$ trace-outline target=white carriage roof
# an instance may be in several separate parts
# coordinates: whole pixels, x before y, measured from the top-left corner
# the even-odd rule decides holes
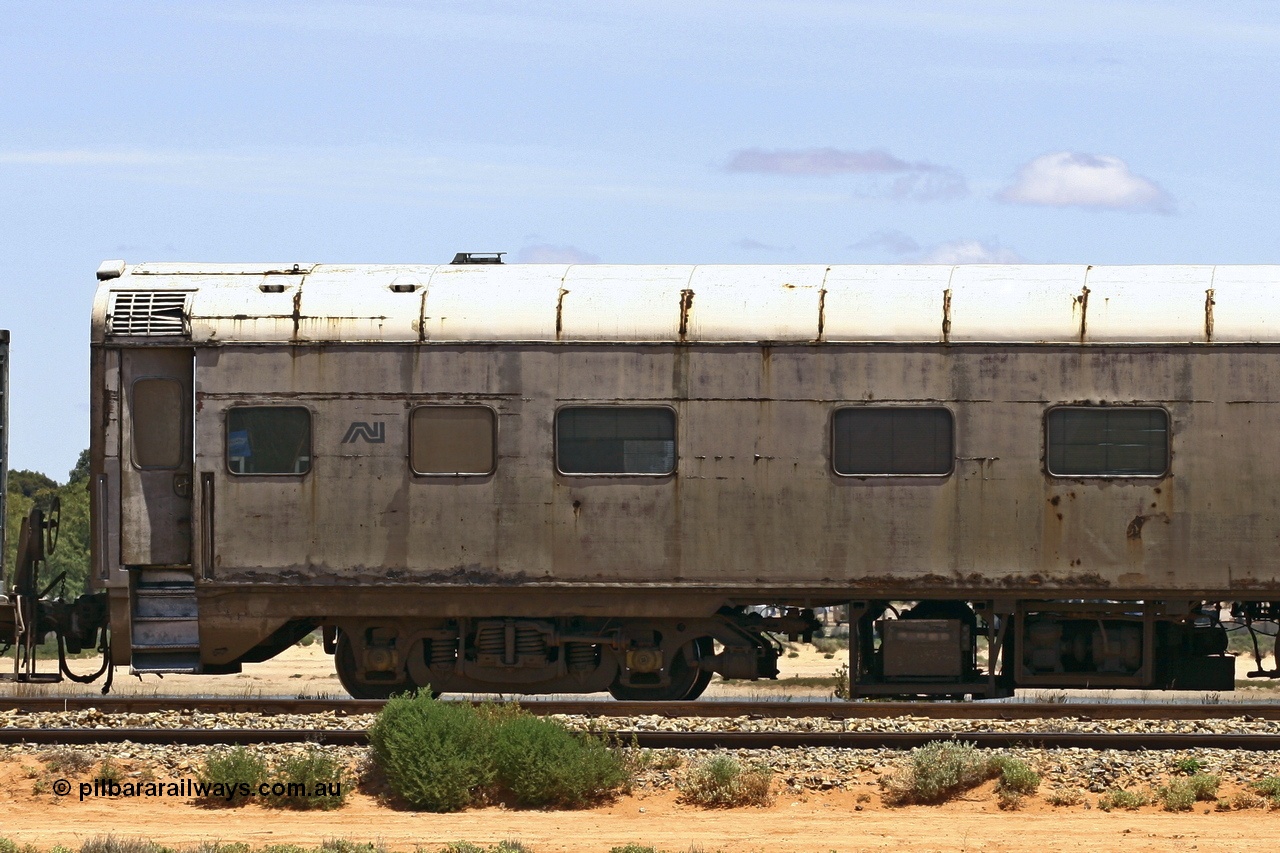
[[[123,272],[101,282],[95,305],[94,340],[181,336],[196,342],[650,342],[829,342],[1117,344],[1132,343],[1280,343],[1280,266],[892,265],[522,265],[125,264],[111,261],[102,268]]]

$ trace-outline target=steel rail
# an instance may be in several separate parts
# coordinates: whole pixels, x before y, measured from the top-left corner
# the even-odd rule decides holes
[[[1280,751],[1280,734],[1118,733],[1040,732],[1029,733],[944,731],[936,732],[680,732],[621,730],[609,733],[623,744],[643,747],[699,750],[720,749],[821,748],[862,749],[907,749],[938,741],[961,741],[985,748],[1015,748],[1114,750],[1119,751],[1213,749],[1257,751]],[[365,730],[261,729],[58,728],[54,729],[4,728],[0,730],[0,744],[75,745],[124,743],[158,745],[212,745],[311,744],[333,746],[365,746],[369,738]]]
[[[522,707],[537,715],[572,715],[611,718],[641,716],[680,718],[740,717],[767,719],[792,718],[863,719],[909,717],[924,719],[991,720],[1062,719],[1089,720],[1184,720],[1233,719],[1280,720],[1280,703],[1028,703],[1014,702],[754,701],[732,699],[689,702],[649,702],[598,700],[546,700],[534,698],[520,701]],[[377,713],[385,703],[377,700],[208,697],[85,697],[28,696],[24,697],[0,697],[0,713],[81,712],[93,709],[105,714],[180,712],[219,713],[247,713],[265,715],[332,713],[345,716]]]

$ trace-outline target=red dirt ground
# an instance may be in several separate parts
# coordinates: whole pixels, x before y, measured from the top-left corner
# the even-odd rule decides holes
[[[1054,809],[1033,798],[1018,812],[1000,812],[988,787],[940,807],[885,808],[874,795],[871,802],[859,805],[855,791],[779,797],[771,807],[710,811],[677,803],[673,792],[626,796],[603,808],[569,812],[521,811],[492,807],[442,815],[395,810],[360,791],[342,808],[331,812],[282,811],[253,805],[230,809],[202,807],[182,798],[80,800],[75,793],[61,798],[50,792],[34,793],[31,772],[41,766],[32,759],[0,763],[0,836],[46,848],[57,843],[75,847],[88,838],[110,834],[147,838],[168,845],[191,845],[204,841],[245,841],[256,847],[280,843],[317,844],[328,837],[381,842],[398,851],[421,845],[431,851],[458,839],[486,846],[505,840],[519,840],[535,853],[605,853],[614,846],[637,842],[669,851],[767,851],[771,853],[825,853],[829,851],[1055,851],[1079,853],[1119,850],[1182,850],[1245,851],[1265,848],[1277,833],[1277,815],[1263,810],[1204,814],[1207,803],[1190,813],[1168,814],[1149,807],[1139,812],[1104,812],[1077,807]]]

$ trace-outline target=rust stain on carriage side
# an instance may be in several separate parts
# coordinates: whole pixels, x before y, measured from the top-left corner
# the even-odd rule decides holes
[[[427,339],[427,330],[426,317],[427,299],[429,291],[429,287],[423,289],[421,297],[417,321],[416,322],[418,334],[418,339],[420,343],[425,343]]]
[[[848,586],[891,589],[908,585],[913,588],[983,590],[1007,588],[1103,589],[1112,587],[1112,582],[1094,571],[1060,576],[1038,573],[997,576],[958,572],[952,576],[930,573],[920,576],[897,575],[893,576],[865,576],[850,581]]]
[[[1211,288],[1206,290],[1205,309],[1205,330],[1206,342],[1212,342],[1214,330],[1214,319],[1215,289]]]
[[[1158,519],[1163,520],[1165,524],[1170,524],[1170,519],[1167,513],[1154,513],[1152,514],[1140,514],[1135,516],[1129,523],[1126,528],[1126,539],[1135,541],[1141,539],[1142,531],[1146,523],[1154,519]]]
[[[292,339],[297,340],[300,332],[301,310],[302,288],[300,285],[293,295],[292,304],[292,314],[291,316],[293,328]]]
[[[678,330],[679,337],[682,341],[686,339],[688,333],[689,323],[689,319],[694,297],[694,290],[686,288],[681,290],[680,305],[680,318]]]
[[[555,337],[557,341],[561,340],[563,329],[563,314],[564,298],[571,292],[561,286],[558,291],[555,322]]]
[[[452,570],[423,573],[401,569],[376,567],[357,567],[348,572],[341,572],[310,566],[269,570],[246,568],[218,571],[221,582],[259,584],[285,583],[324,586],[375,586],[407,583],[468,586],[509,587],[533,583],[535,579],[523,571],[507,573],[476,567],[459,567]]]
[[[1080,307],[1080,321],[1079,338],[1082,343],[1085,342],[1087,334],[1087,320],[1088,298],[1091,290],[1085,284],[1079,296],[1073,297],[1074,303]]]
[[[825,288],[819,289],[817,333],[815,341],[821,341],[823,337],[825,325],[825,303],[827,292]]]
[[[952,290],[949,288],[944,290],[943,295],[943,310],[942,333],[942,339],[944,343],[949,342],[949,338],[952,326],[951,312]]]

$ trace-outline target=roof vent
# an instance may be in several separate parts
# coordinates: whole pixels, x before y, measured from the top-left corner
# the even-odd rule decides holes
[[[451,265],[475,264],[503,264],[502,258],[505,252],[468,252],[464,253],[457,253],[451,263]]]
[[[96,272],[96,276],[99,281],[103,281],[117,278],[124,274],[126,263],[124,260],[107,260],[102,262]]]
[[[187,303],[190,293],[179,291],[119,291],[112,294],[111,308],[108,318],[108,334],[118,336],[189,336]]]

